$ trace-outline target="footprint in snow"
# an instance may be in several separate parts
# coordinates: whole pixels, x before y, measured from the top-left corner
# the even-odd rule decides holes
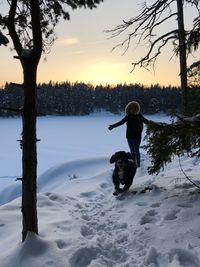
[[[83,214],[81,217],[82,219],[88,222],[90,221],[90,218],[88,214]]]
[[[77,249],[77,250],[72,256],[70,260],[70,267],[82,267],[95,266],[97,265],[93,262],[99,259],[102,261],[100,262],[104,261],[104,265],[100,265],[103,266],[114,266],[114,262],[118,267],[120,263],[120,267],[121,266],[126,266],[121,264],[125,262],[127,258],[127,254],[126,253],[122,248],[112,247],[108,244],[109,245],[109,249],[97,247],[84,247]]]
[[[150,207],[154,208],[159,207],[160,207],[161,203],[153,203]]]
[[[71,266],[72,267],[88,267],[86,266],[90,265],[91,261],[96,258],[98,254],[101,254],[101,252],[99,248],[93,247],[81,247],[83,248],[79,248],[73,255],[70,260]]]
[[[93,237],[94,233],[92,228],[85,225],[84,224],[81,228],[81,232],[80,230],[82,236],[88,238]]]
[[[198,267],[200,266],[200,262],[198,256],[191,252],[187,250],[178,248],[174,248],[173,250],[172,248],[169,254],[170,264],[175,264],[173,265],[174,267],[176,263],[176,266],[189,267]]]
[[[87,198],[95,197],[97,194],[95,191],[92,191],[88,192],[84,192],[80,194],[80,197]]]
[[[63,249],[67,247],[68,247],[69,243],[68,245],[65,241],[61,240],[57,240],[56,242],[57,246],[59,249]]]
[[[169,213],[164,216],[164,220],[176,220],[177,218],[177,213],[181,212],[180,211],[180,209],[176,209],[178,210],[173,210],[169,212]]]
[[[103,189],[106,189],[110,186],[106,183],[103,183],[99,186]]]
[[[139,202],[135,204],[142,207],[142,206],[146,206],[149,205],[145,202]]]
[[[62,201],[63,199],[59,196],[54,194],[50,194],[52,195],[49,195],[49,199],[53,201]]]
[[[54,265],[54,261],[50,260],[49,260],[45,263],[46,265],[44,266],[53,266]]]
[[[127,229],[128,228],[128,224],[126,223],[120,223],[115,225],[115,229]]]
[[[192,170],[192,168],[189,168],[184,170],[187,172],[191,172]]]
[[[181,203],[183,204],[179,204],[176,206],[183,208],[193,208],[193,205],[189,203]]]
[[[159,221],[160,217],[159,215],[158,217],[158,213],[153,209],[151,210],[150,210],[143,216],[142,217],[140,221],[140,225],[145,225],[143,224],[151,223],[153,224]]]

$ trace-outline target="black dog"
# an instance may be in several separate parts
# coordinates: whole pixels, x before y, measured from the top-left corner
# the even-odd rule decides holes
[[[132,155],[128,152],[122,151],[118,151],[120,152],[116,152],[110,159],[110,163],[115,163],[115,167],[113,173],[112,178],[115,189],[115,190],[113,193],[113,195],[117,195],[122,192],[124,192],[128,190],[132,184],[136,171],[137,168],[135,163],[133,160]],[[123,186],[123,188],[120,188],[120,184],[124,185]]]

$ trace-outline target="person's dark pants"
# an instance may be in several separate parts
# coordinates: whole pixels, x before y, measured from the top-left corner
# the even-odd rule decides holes
[[[139,150],[141,142],[141,137],[133,139],[130,138],[127,138],[128,143],[132,157],[137,160],[137,164],[139,168],[140,166],[140,152]]]

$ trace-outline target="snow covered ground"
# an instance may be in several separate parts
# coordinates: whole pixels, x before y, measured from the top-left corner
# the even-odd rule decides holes
[[[200,211],[200,192],[185,179],[180,169],[179,162],[177,158],[170,164],[157,176],[149,176],[146,169],[149,164],[149,158],[142,149],[142,163],[136,174],[131,190],[124,196],[115,198],[112,194],[113,190],[111,178],[113,165],[109,164],[109,157],[118,150],[128,150],[125,138],[125,127],[121,127],[109,132],[106,127],[122,117],[107,114],[97,115],[78,117],[58,117],[38,118],[38,138],[42,139],[38,146],[39,167],[38,192],[39,237],[30,233],[25,242],[21,244],[21,216],[20,207],[21,203],[20,194],[20,182],[14,182],[14,178],[20,175],[20,162],[21,152],[15,140],[19,139],[21,123],[19,118],[5,119],[0,119],[1,130],[0,173],[0,198],[1,204],[0,215],[0,267],[128,267],[200,267],[200,233],[199,229]],[[198,182],[199,178],[200,160],[186,159],[181,159],[183,168],[189,177]],[[143,194],[134,194],[134,190],[139,191],[148,185],[154,189]],[[170,120],[165,116],[146,116],[153,120],[162,121]]]

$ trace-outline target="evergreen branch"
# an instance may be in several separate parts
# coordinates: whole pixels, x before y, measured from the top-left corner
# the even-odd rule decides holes
[[[22,110],[22,108],[17,108],[19,109],[15,108],[4,107],[0,107],[0,110],[4,110],[16,112],[22,113],[23,108]]]
[[[191,126],[195,125],[193,126],[198,125],[196,126],[200,125],[200,114],[197,114],[197,115],[190,117],[183,117],[183,118],[177,115],[176,115],[179,119],[179,121],[175,124],[180,127],[181,126],[189,125]]]
[[[147,128],[145,139],[147,140],[147,145],[144,146],[150,156],[151,160],[151,165],[148,169],[149,174],[159,173],[161,168],[163,169],[165,165],[173,160],[174,156],[181,156],[186,155],[189,157],[200,157],[200,138],[199,134],[200,130],[200,114],[195,116],[186,118],[180,118],[182,119],[172,124],[160,123],[150,123]]]

